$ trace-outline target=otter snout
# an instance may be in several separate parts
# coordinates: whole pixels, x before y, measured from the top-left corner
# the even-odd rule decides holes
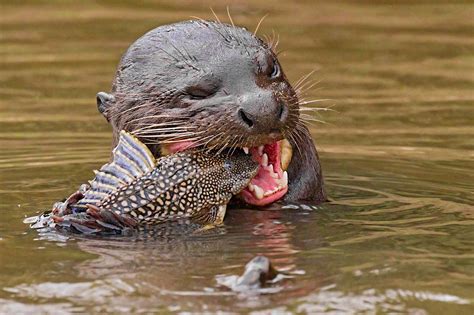
[[[286,122],[288,114],[288,109],[285,103],[275,98],[270,91],[266,92],[248,94],[244,95],[239,98],[239,107],[237,111],[237,118],[242,127],[254,134],[261,134],[280,133]]]

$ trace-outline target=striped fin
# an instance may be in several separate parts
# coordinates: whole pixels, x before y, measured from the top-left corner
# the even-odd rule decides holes
[[[97,205],[117,189],[131,183],[136,179],[141,177],[146,174],[151,172],[156,166],[156,161],[154,157],[147,147],[130,133],[122,130],[120,134],[119,142],[112,152],[113,157],[111,162],[102,166],[100,170],[95,172],[96,176],[90,183],[91,189],[86,192],[83,198],[76,205],[83,205],[88,204]]]

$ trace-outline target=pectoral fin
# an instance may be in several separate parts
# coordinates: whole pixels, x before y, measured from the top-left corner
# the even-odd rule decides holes
[[[223,224],[224,218],[226,213],[226,209],[227,205],[225,204],[223,205],[218,206],[217,213],[215,214],[215,218],[213,223],[216,225],[220,225]]]
[[[200,211],[195,217],[195,220],[199,223],[206,225],[210,225],[214,226],[223,224],[224,219],[227,205],[225,204],[221,204],[223,205],[213,205]]]

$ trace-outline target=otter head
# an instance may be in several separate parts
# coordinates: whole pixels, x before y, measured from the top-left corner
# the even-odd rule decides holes
[[[116,142],[120,130],[124,129],[134,134],[147,145],[156,156],[195,147],[214,150],[242,150],[249,154],[260,164],[258,173],[241,195],[248,204],[265,205],[282,198],[287,192],[290,197],[314,199],[315,189],[324,198],[318,158],[309,134],[299,120],[299,108],[297,95],[285,76],[276,55],[267,44],[243,28],[221,23],[206,21],[188,21],[159,27],[149,32],[132,44],[122,58],[118,67],[111,94],[101,92],[97,95],[98,109],[112,125]],[[298,178],[305,167],[313,177],[302,181]],[[293,147],[298,147],[299,153],[292,157]],[[295,188],[288,191],[288,179]]]

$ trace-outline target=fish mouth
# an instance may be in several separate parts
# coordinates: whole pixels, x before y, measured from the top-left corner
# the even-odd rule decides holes
[[[258,163],[258,167],[256,175],[252,178],[247,186],[242,190],[238,196],[245,202],[250,205],[259,206],[265,206],[281,199],[288,192],[288,176],[287,169],[290,163],[292,156],[292,147],[288,140],[284,139],[270,143],[253,147],[241,147],[244,153],[251,156],[254,161]],[[174,153],[195,147],[193,143],[186,141],[165,145],[163,153]]]

